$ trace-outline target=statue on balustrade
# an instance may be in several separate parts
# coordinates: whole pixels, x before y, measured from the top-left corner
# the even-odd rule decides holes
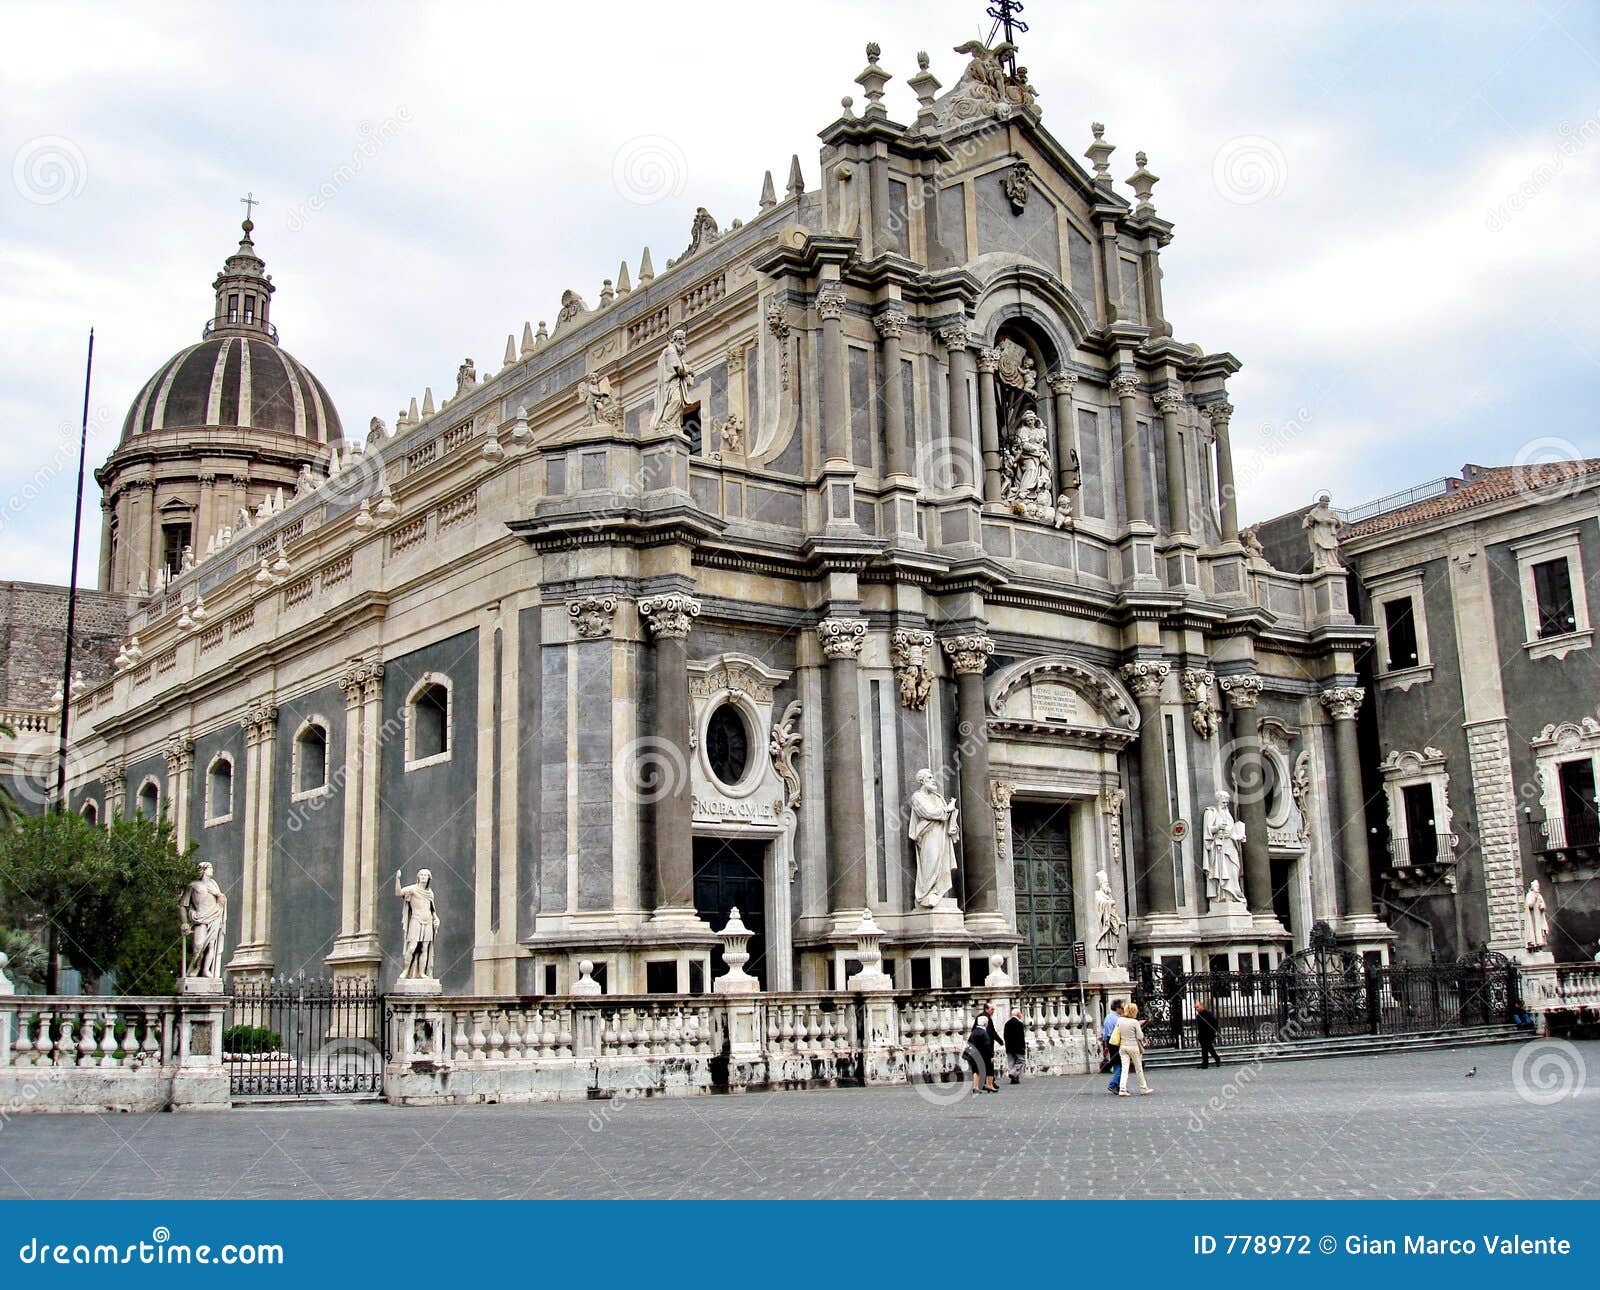
[[[698,409],[698,404],[691,400],[690,393],[695,373],[687,366],[686,351],[686,333],[682,327],[674,329],[658,359],[653,414],[651,424],[651,430],[666,428],[677,429],[681,427],[685,414]]]
[[[435,897],[431,884],[431,870],[419,869],[417,883],[403,886],[401,870],[396,870],[394,877],[395,893],[403,902],[402,926],[405,957],[401,973],[402,978],[431,980],[434,976],[436,934],[439,926]]]
[[[1338,538],[1341,522],[1338,516],[1331,508],[1329,494],[1323,492],[1303,519],[1303,527],[1308,533],[1311,552],[1313,573],[1342,570],[1344,566],[1339,555]]]
[[[1203,818],[1204,871],[1207,878],[1207,896],[1212,903],[1223,902],[1244,903],[1245,899],[1240,883],[1242,865],[1240,846],[1246,835],[1245,826],[1233,816],[1230,807],[1231,797],[1225,790],[1216,794],[1216,806],[1206,808]]]
[[[198,879],[186,885],[179,903],[181,932],[186,939],[183,969],[183,977],[216,980],[221,978],[221,953],[226,933],[227,898],[214,877],[214,866],[207,862],[200,862]]]
[[[959,812],[954,799],[946,799],[938,792],[934,775],[929,769],[922,769],[916,775],[917,789],[910,798],[910,838],[916,848],[917,862],[915,899],[920,908],[937,908],[952,891],[955,865],[955,840],[959,835]]]

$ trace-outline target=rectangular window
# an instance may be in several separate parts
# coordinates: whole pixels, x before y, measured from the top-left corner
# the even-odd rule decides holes
[[[1388,670],[1398,670],[1416,666],[1420,663],[1413,600],[1409,595],[1384,602],[1384,609]]]
[[[1577,625],[1573,600],[1570,566],[1565,556],[1535,564],[1532,569],[1538,616],[1538,637],[1543,638],[1564,634],[1577,630]]]
[[[239,297],[237,293],[228,295],[228,323],[237,323],[239,315]]]
[[[1435,813],[1434,790],[1430,783],[1404,786],[1401,791],[1405,817],[1405,864],[1424,865],[1434,863],[1438,857],[1438,832]]]
[[[176,575],[182,568],[184,549],[191,544],[191,526],[187,522],[162,525],[163,543],[163,561],[169,575]]]
[[[1593,847],[1600,838],[1600,807],[1597,803],[1593,760],[1585,759],[1560,763],[1557,771],[1564,832],[1562,840],[1567,847]]]
[[[251,324],[254,320],[255,304],[255,297],[249,293],[244,296],[244,321]]]

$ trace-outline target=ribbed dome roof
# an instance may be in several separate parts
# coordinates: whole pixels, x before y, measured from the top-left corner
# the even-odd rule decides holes
[[[301,363],[271,340],[240,336],[213,336],[178,353],[160,368],[143,387],[129,411],[122,432],[124,442],[134,435],[156,431],[208,427],[244,427],[292,434],[325,444],[342,440],[342,426],[331,399],[321,382]]]

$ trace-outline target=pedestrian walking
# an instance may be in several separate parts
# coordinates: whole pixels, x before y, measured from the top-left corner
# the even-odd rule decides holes
[[[990,1015],[985,1011],[976,1018],[968,1038],[965,1056],[973,1072],[973,1093],[996,1093],[994,1059],[996,1038]]]
[[[1020,1083],[1025,1064],[1026,1044],[1026,1031],[1021,1008],[1013,1008],[1010,1018],[1006,1022],[1003,1029],[1004,1045],[1009,1082],[1014,1085]]]
[[[1117,1036],[1122,1066],[1121,1085],[1118,1091],[1119,1096],[1129,1096],[1129,1086],[1132,1075],[1137,1073],[1141,1096],[1153,1092],[1146,1082],[1142,1058],[1143,1050],[1143,1023],[1138,1020],[1138,1005],[1129,1001],[1124,1010],[1124,1014],[1117,1027]]]
[[[1120,1058],[1117,1045],[1117,1027],[1122,1015],[1123,1000],[1112,999],[1104,1021],[1102,1031],[1103,1056],[1101,1069],[1102,1073],[1109,1071],[1111,1075],[1107,1090],[1114,1095],[1120,1089],[1121,1069]]]
[[[1216,1046],[1219,1024],[1215,1014],[1209,1006],[1201,1002],[1195,1004],[1196,1018],[1196,1029],[1201,1050],[1201,1069],[1206,1069],[1210,1063],[1222,1064]]]

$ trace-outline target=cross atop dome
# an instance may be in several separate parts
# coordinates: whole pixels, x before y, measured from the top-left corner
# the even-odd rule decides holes
[[[277,332],[270,322],[271,297],[275,288],[262,260],[256,252],[251,235],[255,226],[248,213],[241,226],[242,235],[237,251],[229,256],[213,284],[215,299],[213,316],[204,329],[204,335],[247,336],[276,344]],[[258,202],[252,192],[239,199],[250,213]]]

